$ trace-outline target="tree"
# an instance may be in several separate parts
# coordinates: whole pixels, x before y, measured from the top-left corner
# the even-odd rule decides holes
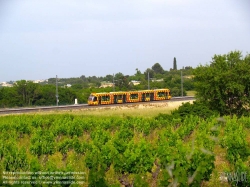
[[[177,87],[172,87],[174,88],[170,88],[172,98],[173,97],[177,97],[182,95],[182,93],[181,89]],[[183,90],[183,96],[186,96],[186,92],[187,91]]]
[[[79,78],[85,82],[89,82],[88,81],[85,75],[81,75],[83,76],[79,76],[81,77]]]
[[[164,69],[162,67],[159,63],[155,63],[152,67],[152,70],[157,74],[163,74],[164,73]]]
[[[195,89],[197,92],[197,99],[198,99],[206,103],[212,110],[216,110],[222,115],[231,115],[235,114],[239,116],[249,111],[249,105],[250,99],[249,95],[250,89],[250,56],[249,54],[242,58],[241,52],[237,51],[233,51],[223,55],[214,55],[211,64],[203,66],[201,65],[194,70]]]
[[[104,78],[104,81],[113,82],[113,75],[108,74],[108,76],[107,74]]]
[[[141,75],[141,71],[137,68],[136,69],[136,74],[134,75]]]
[[[17,91],[12,87],[4,87],[0,89],[0,106],[1,108],[6,107],[11,107],[20,106],[20,100],[19,100]]]
[[[17,92],[20,100],[21,102],[21,106],[33,105],[33,101],[35,100],[36,95],[36,91],[39,85],[36,83],[32,83],[34,82],[23,80],[19,80],[21,81],[17,81],[14,85],[14,90],[15,88]]]
[[[193,79],[188,78],[184,78],[184,82],[183,80],[184,84],[183,85],[184,89],[188,91],[189,90],[193,90],[194,89],[193,80]]]
[[[45,106],[48,105],[55,105],[56,101],[56,96],[55,98],[56,92],[56,86],[54,85],[43,85],[45,86],[40,86],[38,90],[37,88],[37,98],[35,104],[36,105],[40,106],[45,105]]]
[[[116,85],[118,86],[120,90],[127,90],[129,88],[129,84],[128,77],[130,76],[126,75],[126,76],[119,77],[121,78],[116,81]]]
[[[73,104],[76,97],[76,92],[70,88],[63,88],[59,87],[58,89],[60,101],[59,104]]]
[[[124,77],[123,73],[119,72],[120,73],[116,73],[114,77],[115,80],[122,79]]]
[[[192,69],[192,66],[185,66],[184,70],[185,68],[185,70]]]
[[[176,58],[174,56],[173,66],[173,70],[177,70],[177,65]]]
[[[135,72],[134,76],[130,76],[129,78],[130,82],[132,80],[142,81],[144,78],[144,76],[138,68],[136,68],[136,74]]]

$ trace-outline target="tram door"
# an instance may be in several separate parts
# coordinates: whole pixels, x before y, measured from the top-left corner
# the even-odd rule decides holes
[[[154,99],[154,93],[150,93],[150,101],[153,101]]]
[[[117,95],[114,95],[114,104],[117,104]]]
[[[126,103],[126,94],[124,94],[123,97],[123,103]]]
[[[142,93],[142,101],[146,101],[146,93]]]

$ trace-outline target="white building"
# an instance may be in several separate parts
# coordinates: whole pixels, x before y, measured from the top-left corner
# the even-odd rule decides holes
[[[13,85],[14,84],[10,84],[6,82],[2,82],[1,84],[0,82],[0,86],[5,87],[12,87]]]

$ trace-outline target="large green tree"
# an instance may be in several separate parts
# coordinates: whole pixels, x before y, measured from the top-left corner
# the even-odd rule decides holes
[[[164,69],[162,67],[159,63],[155,63],[152,67],[152,70],[157,74],[163,74],[164,73]]]
[[[15,85],[14,83],[14,88],[16,91],[18,95],[16,96],[19,98],[20,104],[18,105],[23,106],[33,105],[33,101],[35,100],[37,95],[36,91],[39,86],[39,85],[30,81],[22,80],[18,81],[16,81]]]
[[[194,74],[195,88],[197,92],[197,98],[202,101],[207,103],[211,109],[219,111],[221,115],[231,115],[235,114],[239,116],[249,111],[249,106],[250,98],[249,94],[250,88],[250,56],[249,54],[243,57],[241,51],[232,51],[227,54],[221,55],[214,55],[211,63],[203,66],[201,65],[194,70]]]
[[[16,90],[11,87],[4,87],[0,89],[0,108],[11,107],[20,106],[20,102],[21,103],[18,97],[18,94]]]

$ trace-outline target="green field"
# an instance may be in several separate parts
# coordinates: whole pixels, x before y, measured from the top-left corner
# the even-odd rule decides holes
[[[231,186],[219,179],[225,175],[237,172],[247,172],[246,176],[237,180],[240,185],[250,185],[242,180],[250,177],[249,165],[250,159],[247,154],[250,147],[250,118],[231,119],[226,117],[224,122],[214,117],[204,120],[194,116],[189,116],[183,121],[176,119],[170,119],[163,116],[157,117],[113,116],[82,114],[73,112],[54,114],[9,115],[0,117],[0,154],[1,172],[31,172],[26,176],[33,177],[32,182],[41,182],[40,176],[44,177],[43,182],[52,182],[48,177],[48,171],[52,175],[56,172],[62,172],[57,177],[64,175],[71,179],[52,179],[59,183],[63,181],[77,181],[82,184],[73,186],[120,186],[124,184],[138,186],[165,186],[177,184],[181,186]],[[2,178],[2,182],[13,182],[13,180]],[[46,174],[36,174],[37,171],[47,172]],[[148,107],[149,111],[156,110]],[[21,176],[17,174],[17,178]]]

